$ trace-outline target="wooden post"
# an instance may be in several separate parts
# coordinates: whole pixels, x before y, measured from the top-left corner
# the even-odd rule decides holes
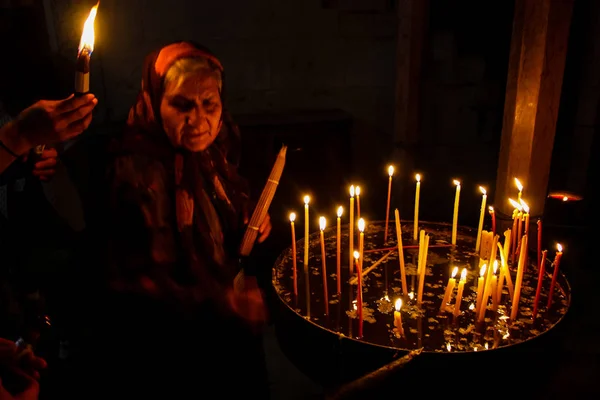
[[[517,198],[517,191],[514,181],[515,176],[524,185],[523,198],[530,206],[532,215],[539,215],[543,214],[547,191],[554,138],[562,85],[571,17],[574,0],[516,0],[507,82],[503,126],[495,192],[495,209],[509,216],[512,214],[512,208],[508,202],[508,197]]]

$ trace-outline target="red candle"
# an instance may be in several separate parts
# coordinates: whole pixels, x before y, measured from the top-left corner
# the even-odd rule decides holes
[[[492,232],[493,236],[495,236],[496,226],[496,219],[494,209],[491,205],[489,208],[489,212],[491,216],[492,220]]]
[[[553,270],[553,275],[548,296],[548,301],[547,308],[549,309],[552,303],[552,301],[554,289],[555,284],[558,273],[560,261],[563,253],[562,252],[562,246],[559,244],[557,244],[557,251],[553,264],[554,272]]]
[[[542,284],[545,271],[545,265],[547,250],[543,250],[542,255],[541,262],[538,263],[539,274],[537,287],[533,311],[533,320],[535,321],[538,309],[539,298],[541,293]]]
[[[542,268],[541,267],[541,261],[542,253],[541,249],[542,243],[542,223],[541,219],[538,219],[537,224],[537,230],[538,228],[537,237],[537,259],[538,269]]]
[[[357,311],[359,320],[358,335],[359,339],[363,337],[363,309],[362,311],[363,304],[362,299],[363,301],[362,294],[362,269],[360,265],[359,259],[360,253],[357,251],[354,252],[355,263],[357,274]]]

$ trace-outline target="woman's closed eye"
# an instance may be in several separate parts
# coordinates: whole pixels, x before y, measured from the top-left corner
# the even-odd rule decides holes
[[[195,103],[194,102],[190,100],[180,96],[176,96],[170,102],[172,106],[182,112],[187,112],[191,110],[195,107]]]

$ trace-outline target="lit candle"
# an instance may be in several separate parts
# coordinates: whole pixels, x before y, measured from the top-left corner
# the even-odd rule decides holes
[[[481,240],[481,236],[483,225],[485,212],[486,202],[487,196],[485,188],[484,188],[480,186],[479,189],[481,191],[482,195],[482,199],[480,212],[480,216],[477,235],[475,251],[479,251],[480,247]]]
[[[349,271],[351,275],[353,272],[353,264],[354,242],[354,201],[355,189],[353,184],[350,188],[350,196],[349,219]]]
[[[403,252],[402,231],[399,213],[398,209],[395,209],[395,218],[397,238],[397,243],[398,249],[400,270],[402,289],[402,296],[408,296],[407,286],[404,257]]]
[[[557,244],[557,252],[553,264],[553,274],[549,291],[548,298],[547,309],[549,309],[552,304],[554,289],[558,273],[561,257],[562,259],[563,249],[560,244]]]
[[[357,273],[357,310],[359,321],[359,331],[358,336],[362,338],[363,322],[363,309],[362,311],[363,306],[362,299],[363,301],[362,294],[362,272],[359,259],[360,255],[359,251],[354,251],[353,255],[355,260],[356,267]]]
[[[530,216],[529,212],[530,210],[528,205],[521,198],[520,203],[521,205],[524,213],[522,218],[523,220],[524,231],[524,235],[528,237],[529,235],[529,228]],[[526,273],[528,265],[528,250],[529,249],[525,248],[525,252],[524,271]]]
[[[514,178],[515,184],[518,190],[518,197],[517,201],[520,202],[522,196],[523,186],[517,178]]]
[[[538,281],[535,298],[534,302],[534,306],[532,316],[533,320],[535,321],[537,315],[538,309],[539,299],[541,294],[541,290],[543,282],[543,278],[545,273],[545,263],[547,254],[547,250],[543,250],[541,261],[538,266]]]
[[[323,289],[325,311],[325,315],[329,315],[328,303],[329,305],[328,290],[327,279],[326,258],[325,247],[324,234],[324,230],[326,226],[326,218],[321,216],[319,219],[320,233],[321,254],[322,262]]]
[[[484,291],[478,316],[478,322],[482,322],[485,318],[485,313],[487,309],[488,300],[491,294],[491,287],[493,271],[493,267],[488,267],[485,281],[484,286]],[[494,263],[496,255],[496,250],[498,239],[498,235],[496,235],[493,240],[493,244],[492,249],[490,256],[489,263]]]
[[[400,336],[404,336],[404,332],[402,323],[401,310],[402,305],[402,301],[399,297],[395,302],[394,321],[394,325],[397,331],[400,335]]]
[[[515,321],[518,312],[520,297],[522,283],[523,279],[524,269],[524,265],[526,251],[521,250],[519,257],[514,293],[511,308],[511,313],[510,320]],[[523,236],[522,240],[521,238],[522,249],[527,249],[527,237]]]
[[[337,275],[337,288],[338,298],[341,293],[341,217],[343,213],[343,207],[339,205],[337,212],[337,271],[336,269]]]
[[[445,310],[445,308],[447,304],[451,301],[451,296],[456,283],[456,279],[455,278],[458,272],[458,267],[454,267],[451,276],[448,281],[444,297],[442,303],[440,307],[440,312],[446,311]]]
[[[456,244],[457,229],[458,223],[459,197],[460,199],[460,181],[456,180],[453,181],[456,186],[456,190],[454,206],[453,222],[452,227],[452,245]]]
[[[83,30],[78,49],[78,53],[76,65],[75,84],[75,95],[80,96],[89,92],[90,70],[90,61],[91,55],[94,49],[95,36],[94,27],[95,20],[99,3],[92,8],[84,24]]]
[[[480,276],[478,279],[477,292],[476,303],[475,312],[477,316],[480,308],[483,296],[484,286],[485,276],[487,265],[488,264],[483,264],[480,269]]]
[[[359,260],[361,267],[361,274],[362,272],[363,261],[364,255],[364,236],[365,222],[363,218],[360,218],[358,222],[358,228],[360,233],[359,236]]]
[[[492,234],[495,235],[496,225],[496,218],[494,210],[495,209],[491,206],[489,206],[489,212],[492,219]]]
[[[417,240],[418,232],[419,209],[420,193],[420,182],[421,178],[420,174],[416,174],[416,191],[415,196],[414,217],[414,227],[413,240],[415,241]]]
[[[519,226],[522,226],[521,218],[522,214],[522,206],[517,202],[510,198],[508,199],[510,203],[514,208],[513,215],[512,237],[511,253],[511,263],[514,264],[514,259],[517,254],[517,249],[519,245],[520,236],[519,235],[519,230],[520,230]]]
[[[492,306],[494,311],[496,311],[499,303],[497,289],[498,278],[496,274],[498,269],[498,261],[494,259],[493,266],[492,279],[490,291],[492,299]]]
[[[304,265],[305,287],[305,291],[307,311],[307,315],[310,319],[310,293],[309,270],[308,266],[309,250],[309,206],[310,198],[307,194],[305,197],[304,195],[305,211],[305,221],[304,244]]]
[[[388,188],[387,200],[386,213],[385,224],[384,239],[384,243],[387,243],[388,231],[389,215],[391,195],[392,179],[392,177],[394,172],[394,168],[391,164],[388,168],[389,179]]]
[[[424,289],[424,284],[426,273],[427,260],[429,241],[430,237],[429,235],[425,235],[422,257],[421,258],[421,262],[419,282],[417,302],[419,306],[422,304],[422,300]]]
[[[463,268],[459,282],[457,294],[457,297],[454,310],[454,315],[455,317],[459,315],[460,313],[460,309],[462,298],[465,282],[466,282],[467,270],[466,268]]]
[[[290,221],[291,225],[292,250],[293,270],[293,285],[294,295],[297,296],[297,264],[296,257],[297,259],[296,250],[295,227],[296,214],[293,211],[289,216]]]

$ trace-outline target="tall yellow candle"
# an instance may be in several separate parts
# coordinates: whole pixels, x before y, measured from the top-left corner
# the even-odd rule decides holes
[[[417,275],[420,275],[421,268],[422,262],[421,262],[423,255],[424,246],[425,240],[425,230],[421,230],[420,233],[419,245],[419,249],[417,263]]]
[[[475,311],[476,315],[478,315],[482,300],[483,296],[484,285],[486,269],[487,268],[487,264],[483,264],[480,269],[480,276],[478,279],[477,291],[476,304]]]
[[[404,336],[404,332],[402,323],[401,310],[402,305],[402,301],[399,297],[395,302],[394,321],[394,326],[400,336]]]
[[[419,306],[422,304],[422,300],[424,289],[424,283],[426,274],[427,258],[429,242],[430,235],[425,235],[424,245],[421,260],[419,283],[418,292],[417,303]]]
[[[420,174],[416,174],[416,190],[415,194],[414,217],[414,225],[413,240],[416,241],[418,236],[418,229],[419,213],[420,191],[420,184],[421,178]]]
[[[458,217],[459,203],[461,184],[460,186],[460,181],[456,180],[453,181],[456,186],[455,200],[454,205],[453,221],[452,228],[452,242],[451,240],[452,245],[456,245],[457,230],[458,222]]]
[[[293,284],[294,296],[297,296],[297,263],[296,258],[297,260],[296,250],[295,227],[295,223],[296,215],[293,211],[289,216],[290,221],[291,225],[292,250],[293,272]]]
[[[454,311],[454,316],[458,316],[460,313],[460,309],[464,288],[464,286],[466,282],[467,270],[466,268],[463,268],[459,282],[456,301]]]
[[[343,213],[343,207],[339,205],[337,212],[337,242],[336,267],[337,279],[337,290],[338,298],[341,293],[341,217]]]
[[[325,315],[329,315],[329,310],[328,306],[329,302],[328,293],[327,274],[325,245],[324,236],[324,230],[326,226],[326,218],[321,216],[319,219],[320,233],[321,254],[322,264],[323,293],[323,299],[325,310]]]
[[[446,311],[445,310],[445,308],[447,304],[451,301],[451,296],[454,289],[456,283],[456,279],[455,278],[458,272],[458,267],[454,267],[454,268],[448,281],[444,297],[441,304],[440,308],[440,312]]]
[[[359,185],[355,186],[355,196],[356,210],[355,219],[357,222],[360,218],[361,213],[360,202],[360,197],[361,189]],[[359,238],[359,232],[357,232],[357,236],[356,239],[358,242]]]
[[[353,265],[354,243],[354,201],[355,189],[353,184],[350,188],[350,196],[349,219],[349,271],[352,275],[353,271]]]
[[[517,178],[514,178],[515,184],[518,190],[518,197],[517,201],[520,202],[522,196],[523,186]]]
[[[480,214],[478,229],[476,243],[475,252],[479,251],[481,240],[481,236],[483,225],[486,208],[486,200],[487,198],[486,189],[480,186],[479,188],[482,194],[482,200]]]
[[[359,260],[362,271],[363,264],[364,250],[364,238],[365,222],[363,218],[360,218],[358,222],[358,228],[360,233],[359,238]]]
[[[387,243],[388,231],[389,218],[390,208],[391,193],[392,183],[392,177],[394,172],[394,168],[391,164],[388,168],[389,179],[388,188],[387,200],[386,211],[385,224],[384,239],[384,243]]]
[[[513,300],[512,299],[511,312],[510,318],[513,322],[516,319],[518,311],[520,299],[521,288],[523,279],[526,250],[522,250],[527,248],[527,237],[523,236],[521,240],[521,251],[519,255],[519,259],[515,284]]]
[[[403,253],[402,230],[401,225],[398,209],[395,209],[395,220],[396,226],[397,242],[399,258],[400,271],[402,290],[402,295],[407,296],[408,294],[406,277],[404,256]]]
[[[505,248],[510,246],[510,241],[505,241],[503,249],[499,242],[497,245],[500,251],[501,259],[501,263],[500,267],[502,272],[497,291],[498,301],[501,302],[502,296],[502,291],[504,283],[506,279],[506,283],[509,290],[509,297],[512,299],[514,292],[514,288],[508,265],[506,261],[507,259],[505,255],[507,250]],[[510,240],[510,235],[508,237]]]
[[[498,278],[496,274],[498,269],[498,261],[494,259],[493,268],[491,286],[490,291],[492,299],[492,308],[495,312],[497,310],[499,303],[497,292],[497,288]]]
[[[522,220],[521,222],[522,214],[522,207],[520,203],[513,200],[514,199],[509,198],[509,203],[514,207],[513,218],[512,238],[511,259],[514,265],[514,259],[517,255],[517,251],[520,244],[521,235],[520,232],[522,228]]]
[[[309,206],[310,198],[307,194],[305,197],[304,195],[305,211],[305,221],[304,244],[304,261],[303,268],[304,266],[305,289],[306,303],[307,313],[307,317],[310,318],[310,294],[309,269],[308,265],[309,251]]]

